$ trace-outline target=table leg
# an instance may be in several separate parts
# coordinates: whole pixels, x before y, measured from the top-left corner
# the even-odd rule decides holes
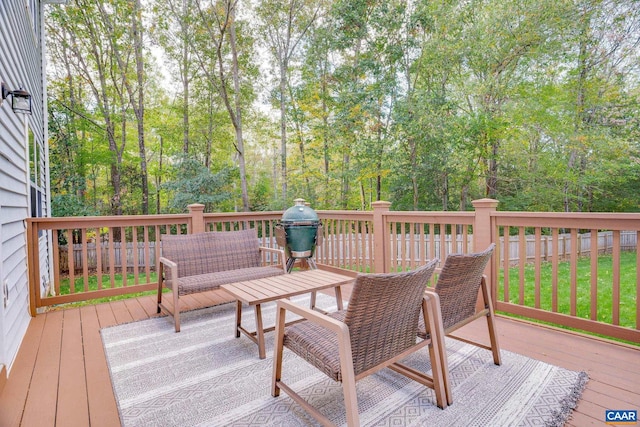
[[[338,311],[343,310],[343,303],[340,286],[336,286],[335,289],[336,300]]]
[[[242,306],[242,302],[239,300],[237,300],[236,305],[236,329],[235,327],[236,333],[236,338],[239,338],[241,334],[240,335],[241,328]]]
[[[256,329],[256,333],[259,352],[259,359],[265,359],[266,357],[265,343],[264,330],[260,304],[256,304],[255,307]]]

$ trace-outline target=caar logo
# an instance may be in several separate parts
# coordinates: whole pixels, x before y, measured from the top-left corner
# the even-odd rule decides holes
[[[629,425],[636,424],[638,420],[637,417],[637,410],[605,410],[605,421],[607,424],[620,425]]]

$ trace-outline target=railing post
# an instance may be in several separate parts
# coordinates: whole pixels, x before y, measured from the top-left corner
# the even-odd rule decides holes
[[[495,212],[499,201],[494,199],[484,198],[472,202],[472,204],[475,209],[475,219],[473,231],[474,249],[475,252],[482,251],[493,242],[493,232],[491,222],[491,214]]]
[[[197,233],[201,233],[205,231],[204,214],[205,205],[196,203],[187,206],[191,217],[191,225],[189,233],[193,234]]]
[[[492,302],[495,305],[497,297],[497,276],[500,250],[499,243],[499,237],[495,233],[491,216],[496,210],[499,201],[494,199],[486,198],[477,200],[471,202],[475,210],[475,217],[473,229],[474,252],[478,252],[484,250],[493,242],[495,237],[496,248],[494,252],[493,261],[489,263],[485,269],[485,274],[489,283]],[[507,245],[508,236],[505,236],[505,256],[508,256]]]
[[[40,288],[38,280],[40,268],[39,261],[39,251],[38,226],[34,226],[33,220],[26,219],[26,225],[27,261],[28,275],[29,293],[30,301],[29,310],[31,317],[35,317],[40,304]]]
[[[389,231],[386,226],[386,220],[384,217],[384,213],[388,212],[391,205],[391,203],[386,201],[377,201],[372,203],[373,213],[373,236],[374,242],[373,246],[374,250],[373,257],[373,272],[378,273],[384,273],[389,272],[389,261],[388,257],[389,237]]]

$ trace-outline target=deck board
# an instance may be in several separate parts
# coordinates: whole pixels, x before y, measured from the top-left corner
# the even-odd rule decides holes
[[[157,301],[156,303],[157,297],[155,296],[148,296],[144,297],[140,297],[135,299],[140,305],[147,315],[148,317],[152,317],[157,315]]]
[[[0,397],[0,426],[17,426],[21,425],[24,409],[28,396],[29,389],[33,375],[34,368],[46,320],[46,316],[38,316],[31,320],[27,331],[20,348],[18,356],[10,372],[10,377],[7,381]]]
[[[521,325],[516,321],[511,321],[500,327],[500,334],[509,344],[503,348],[519,353],[573,370],[584,370],[593,378],[597,378],[614,385],[623,390],[627,390],[640,395],[640,372],[637,368],[640,364],[640,352],[623,345],[610,343],[605,347],[604,342],[586,338],[569,332],[561,332],[544,327],[527,324]],[[534,340],[528,339],[534,330],[539,337]],[[526,333],[522,334],[522,327],[526,327]],[[606,347],[607,351],[601,351]]]
[[[152,295],[128,300],[49,312],[33,318],[0,398],[0,427],[60,426],[101,426],[110,427],[119,425],[119,418],[100,335],[100,328],[156,316],[156,296]],[[586,371],[591,377],[582,398],[567,425],[577,427],[592,426],[605,426],[604,409],[638,409],[640,399],[640,348],[604,341],[591,337],[498,316],[497,326],[501,348],[570,369]],[[187,296],[180,302],[190,309],[230,301],[229,294],[220,290],[196,296]],[[487,339],[486,322],[479,320],[460,330],[461,335]],[[171,295],[166,294],[164,300],[170,303]],[[347,288],[342,294],[347,299],[349,295]]]
[[[136,298],[137,299],[128,299],[123,301],[131,317],[132,321],[142,320],[149,317],[150,315],[145,309],[140,302],[140,300]]]
[[[86,383],[86,374],[83,353],[83,347],[80,317],[80,308],[64,310],[60,367],[60,377],[58,387],[58,402],[56,416],[56,425],[65,426],[84,426],[89,425],[89,418]]]
[[[44,426],[55,425],[58,390],[60,375],[61,348],[64,314],[63,310],[47,314],[41,341],[36,359],[25,408],[22,424],[26,426]]]
[[[110,304],[111,306],[114,317],[117,324],[129,323],[133,321],[134,319],[126,305],[125,301],[121,300]]]
[[[90,426],[114,426],[119,424],[119,418],[105,356],[99,331],[102,326],[99,320],[99,312],[106,312],[102,306],[90,306],[81,308],[82,325],[85,359],[85,367],[87,374],[87,391],[90,419]],[[108,308],[108,304],[103,305]]]

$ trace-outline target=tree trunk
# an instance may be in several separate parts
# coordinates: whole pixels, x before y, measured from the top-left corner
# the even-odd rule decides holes
[[[158,172],[156,178],[156,214],[161,214],[161,199],[160,190],[162,185],[163,163],[163,138],[164,137],[160,136],[159,149],[159,155]]]
[[[240,91],[239,66],[236,39],[235,14],[235,5],[229,7],[230,26],[229,29],[229,39],[232,55],[232,67],[234,90],[234,100],[235,116],[234,125],[236,133],[236,138],[241,185],[243,208],[244,211],[249,211],[249,203],[244,152],[244,148]]]
[[[136,61],[137,91],[138,95],[137,100],[137,108],[133,108],[136,113],[138,141],[139,149],[141,173],[142,207],[142,214],[145,215],[149,214],[149,198],[148,175],[145,140],[144,117],[145,104],[144,95],[144,80],[143,33],[141,23],[142,13],[140,0],[136,0],[134,4],[134,13],[132,19],[132,28],[134,40],[134,45]]]
[[[185,21],[188,10],[187,0],[182,0],[182,15],[180,19],[182,40],[182,64],[181,69],[183,89],[183,153],[188,156],[189,150],[189,108],[190,88],[189,65],[189,42],[188,28]]]
[[[282,198],[282,207],[284,208],[287,203],[287,154],[286,113],[285,96],[286,92],[287,80],[286,72],[288,67],[286,53],[279,52],[280,76],[280,83],[279,87],[280,93],[280,115],[281,151]]]

